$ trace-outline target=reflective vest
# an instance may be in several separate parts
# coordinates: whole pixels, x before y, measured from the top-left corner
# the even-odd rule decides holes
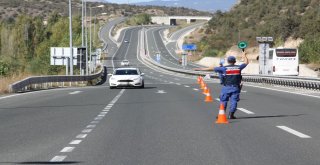
[[[224,77],[224,79],[223,84],[228,86],[229,85],[240,85],[242,77],[241,74],[240,66],[236,65],[227,65],[229,66],[225,66],[226,70]]]

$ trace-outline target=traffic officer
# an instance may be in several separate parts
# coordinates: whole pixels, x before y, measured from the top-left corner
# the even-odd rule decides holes
[[[221,101],[226,109],[227,105],[227,104],[230,98],[230,109],[228,117],[230,119],[237,119],[234,115],[237,109],[237,104],[240,99],[239,100],[240,92],[240,86],[242,77],[241,74],[242,69],[244,69],[249,63],[248,59],[245,52],[242,53],[242,58],[244,59],[244,63],[240,65],[235,65],[237,59],[233,56],[229,56],[227,59],[228,65],[226,66],[210,68],[196,68],[195,70],[207,71],[211,71],[212,70],[219,73],[223,75],[223,82],[222,84],[223,86],[221,90],[220,97],[220,103]]]

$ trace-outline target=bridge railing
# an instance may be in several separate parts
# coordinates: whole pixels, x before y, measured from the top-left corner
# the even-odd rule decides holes
[[[293,87],[300,88],[316,90],[320,90],[320,78],[301,77],[293,76],[280,76],[260,75],[256,75],[244,74],[246,75],[242,75],[242,81],[255,83],[259,83],[276,85]],[[214,77],[218,79],[218,74],[211,72],[206,72],[189,70],[174,68],[162,65],[147,57],[144,57],[145,61],[149,62],[150,63],[163,69],[168,70],[174,72],[186,74],[190,75],[203,76],[209,74]]]
[[[11,84],[9,88],[11,93],[19,92],[23,92],[32,90],[47,89],[61,87],[63,87],[69,84],[64,84],[70,82],[69,86],[72,86],[72,83],[83,84],[86,82],[85,85],[89,84],[93,85],[97,84],[101,84],[101,81],[105,81],[105,78],[107,74],[106,67],[102,67],[97,73],[90,75],[85,75],[81,76],[79,75],[67,76],[63,75],[43,76],[35,76],[29,77],[15,83]],[[97,82],[92,82],[92,81],[97,79]],[[61,84],[56,84],[56,83],[60,83]]]

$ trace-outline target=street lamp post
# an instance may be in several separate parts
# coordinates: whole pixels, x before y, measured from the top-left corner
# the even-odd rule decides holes
[[[73,48],[72,39],[72,7],[71,0],[69,0],[69,32],[70,38],[69,36],[70,40],[69,42],[70,46],[70,64],[69,62],[70,68],[70,75],[73,75],[73,53],[72,46]]]

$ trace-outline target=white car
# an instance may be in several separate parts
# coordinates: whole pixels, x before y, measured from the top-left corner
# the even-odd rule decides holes
[[[129,61],[128,60],[125,60],[121,61],[121,66],[129,66]]]
[[[108,74],[112,77],[109,78],[109,85],[110,89],[112,89],[118,87],[135,87],[144,88],[144,76],[143,78],[144,73],[141,73],[139,69],[137,68],[119,68],[115,70],[114,70],[113,74]]]

